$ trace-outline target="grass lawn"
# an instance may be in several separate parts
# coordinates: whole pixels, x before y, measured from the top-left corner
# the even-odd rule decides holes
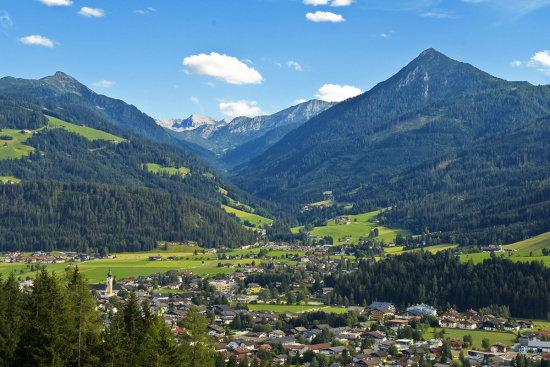
[[[373,212],[356,215],[349,215],[349,224],[343,221],[337,224],[334,220],[327,220],[327,226],[315,227],[310,233],[311,235],[326,236],[331,236],[337,245],[337,238],[349,237],[351,241],[357,243],[360,237],[368,237],[371,230],[378,227],[379,233],[378,239],[383,240],[388,243],[394,240],[397,234],[405,236],[411,233],[406,230],[397,230],[379,226],[375,223],[368,221],[379,214],[379,210]],[[293,233],[298,233],[302,227],[291,228]]]
[[[145,165],[146,166],[148,171],[151,172],[158,174],[163,174],[161,173],[166,172],[170,175],[176,175],[189,174],[190,172],[189,168],[183,167],[178,168],[170,167],[165,167],[157,164],[151,163],[146,163],[143,165],[142,163],[142,169]]]
[[[229,213],[233,213],[243,222],[246,220],[253,224],[257,226],[261,223],[273,223],[273,220],[251,213],[250,213],[224,205],[222,205],[222,207],[225,211]]]
[[[445,338],[458,339],[462,340],[464,336],[470,334],[472,337],[473,343],[473,347],[479,350],[482,350],[482,341],[484,338],[488,338],[491,344],[499,342],[510,346],[516,343],[516,334],[508,332],[496,332],[480,330],[469,330],[457,329],[445,328]],[[433,334],[433,329],[431,329],[426,333],[424,334],[424,338],[427,339],[431,338]],[[440,328],[436,328],[437,332],[441,330]]]
[[[323,311],[325,311],[333,313],[347,313],[347,309],[343,307],[328,307],[323,309]]]
[[[512,244],[503,246],[505,248],[511,248],[515,249],[519,251],[534,251],[541,250],[547,247],[550,247],[550,232],[547,232],[532,238]]]

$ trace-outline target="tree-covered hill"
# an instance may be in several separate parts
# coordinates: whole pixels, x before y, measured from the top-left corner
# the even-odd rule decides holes
[[[320,201],[323,191],[331,190],[338,196],[364,185],[381,185],[413,166],[438,156],[456,151],[513,127],[525,126],[550,112],[550,87],[508,82],[491,76],[468,64],[457,62],[430,48],[394,76],[361,95],[343,102],[320,114],[286,136],[263,154],[254,159],[244,171],[233,179],[240,187],[261,197],[290,202],[303,203]]]
[[[135,251],[148,251],[156,247],[157,241],[195,241],[205,247],[235,247],[254,243],[257,239],[255,233],[244,228],[220,208],[214,207],[187,196],[139,187],[118,186],[87,183],[63,183],[48,181],[24,182],[14,185],[0,185],[0,251],[70,250],[75,251],[86,251],[91,248],[97,249],[107,247],[110,252]]]

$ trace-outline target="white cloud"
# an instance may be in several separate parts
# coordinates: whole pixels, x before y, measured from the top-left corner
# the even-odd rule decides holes
[[[540,51],[534,55],[529,63],[529,66],[537,67],[541,66],[550,68],[550,51]]]
[[[389,36],[389,35],[382,33],[379,35],[384,38],[388,38]]]
[[[318,11],[314,13],[307,13],[306,15],[306,19],[307,19],[314,22],[332,22],[336,23],[340,22],[344,22],[345,20],[342,15],[329,12],[324,12]]]
[[[38,0],[42,3],[48,6],[68,6],[72,5],[73,2],[69,0]]]
[[[333,2],[329,5],[332,7],[348,6],[355,2],[355,0],[333,0]]]
[[[287,66],[290,68],[294,68],[297,71],[303,71],[303,69],[301,65],[297,62],[291,60],[287,62]]]
[[[331,1],[329,0],[303,0],[303,4],[308,5],[318,6],[319,5],[329,5],[327,4]]]
[[[113,81],[100,80],[100,81],[92,83],[93,87],[94,86],[105,88],[109,88],[115,85],[117,83]]]
[[[518,67],[522,66],[522,62],[520,61],[514,61],[510,63],[510,66],[514,67]]]
[[[259,72],[240,61],[237,58],[212,52],[210,55],[204,54],[194,55],[187,57],[183,60],[183,64],[189,68],[185,72],[189,75],[208,75],[224,81],[230,84],[242,85],[243,84],[261,84],[263,79]]]
[[[293,103],[295,105],[307,102],[307,100],[303,99],[297,99],[299,100],[294,100]]]
[[[5,11],[4,10],[3,15],[0,15],[0,26],[5,29],[9,28],[14,24],[9,16],[9,14]]]
[[[448,12],[442,9],[434,9],[432,10],[421,14],[422,17],[427,17],[439,19],[452,18],[454,18]]]
[[[105,12],[103,9],[99,9],[89,8],[85,6],[77,13],[84,16],[90,18],[94,17],[95,18],[100,18],[105,16]]]
[[[358,95],[364,93],[361,89],[351,86],[345,85],[343,86],[331,84],[324,84],[318,91],[314,96],[322,100],[328,102],[339,102]]]
[[[134,13],[142,15],[144,15],[148,14],[148,12],[144,10],[134,10]]]
[[[190,99],[193,103],[198,104],[196,105],[200,104],[199,98],[192,96],[191,95]]]
[[[236,117],[243,116],[247,116],[252,117],[265,114],[257,105],[257,101],[250,101],[243,100],[236,102],[222,102],[219,104],[219,108],[222,113],[228,116]]]
[[[213,82],[209,81],[208,83],[207,81],[207,85],[208,85],[213,88],[215,87],[215,84]]]
[[[82,7],[78,14],[88,17],[101,17],[105,16],[105,14],[104,10],[97,8]]]
[[[153,12],[157,12],[157,10],[155,8],[149,7],[148,6],[147,10]]]
[[[30,45],[39,45],[51,48],[55,47],[53,41],[47,38],[43,37],[39,35],[31,35],[26,37],[20,38],[20,41],[25,44]]]

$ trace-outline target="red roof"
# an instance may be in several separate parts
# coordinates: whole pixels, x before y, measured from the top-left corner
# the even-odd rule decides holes
[[[309,345],[308,348],[312,350],[318,350],[331,347],[331,343],[320,343],[322,344]]]

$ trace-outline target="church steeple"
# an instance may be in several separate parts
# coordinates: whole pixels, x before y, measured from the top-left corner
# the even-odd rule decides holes
[[[113,295],[113,280],[112,275],[111,268],[109,268],[108,276],[106,282],[107,287],[106,288],[106,297],[109,297]]]

